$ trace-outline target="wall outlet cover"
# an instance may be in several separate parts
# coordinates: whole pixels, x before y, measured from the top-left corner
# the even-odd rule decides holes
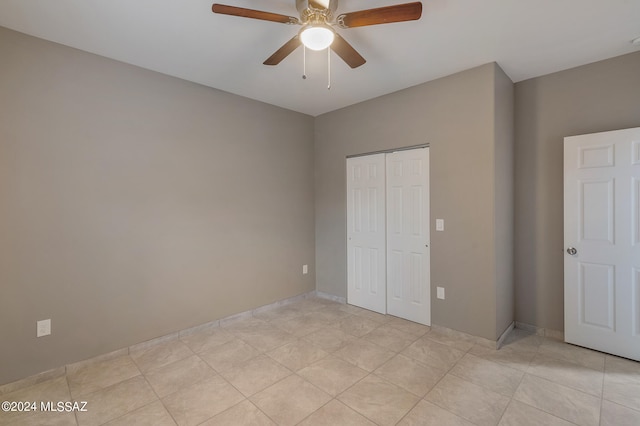
[[[437,298],[440,299],[445,299],[445,289],[442,287],[437,287]]]
[[[46,336],[51,334],[51,319],[45,319],[47,320],[43,320],[37,321],[37,337],[41,337]]]

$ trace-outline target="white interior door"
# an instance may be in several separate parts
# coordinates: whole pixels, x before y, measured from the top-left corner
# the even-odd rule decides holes
[[[348,280],[347,299],[348,303],[381,313],[386,313],[386,287],[385,278],[386,274],[385,251],[386,244],[385,225],[385,154],[376,154],[366,156],[347,159],[347,244]]]
[[[565,311],[565,341],[640,361],[640,128],[569,137],[564,139],[564,201],[565,281],[564,285]]]
[[[387,154],[387,310],[389,314],[427,325],[431,323],[430,306],[429,189],[429,148],[422,148]]]

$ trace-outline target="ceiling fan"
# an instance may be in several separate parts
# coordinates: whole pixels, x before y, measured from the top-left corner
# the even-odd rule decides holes
[[[334,27],[346,29],[356,27],[407,21],[420,19],[422,11],[422,2],[416,2],[351,12],[338,15],[334,18],[338,5],[338,0],[295,0],[300,18],[262,11],[219,4],[213,4],[212,11],[216,13],[302,26],[301,30],[293,38],[288,41],[264,62],[265,65],[277,65],[298,47],[302,45],[313,50],[322,50],[329,47],[352,68],[356,68],[364,64],[366,60],[343,38],[335,31]]]

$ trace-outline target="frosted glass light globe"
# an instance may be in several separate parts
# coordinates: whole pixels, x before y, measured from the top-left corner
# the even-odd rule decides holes
[[[301,41],[305,47],[317,51],[322,50],[330,46],[334,39],[334,33],[332,29],[325,25],[308,25],[301,30],[300,37]]]

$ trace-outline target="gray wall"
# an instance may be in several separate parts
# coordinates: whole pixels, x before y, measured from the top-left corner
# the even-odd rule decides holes
[[[496,241],[494,225],[496,178],[494,166],[495,128],[502,125],[496,119],[495,101],[497,82],[502,86],[505,77],[494,63],[476,68],[319,116],[315,121],[316,215],[316,283],[319,291],[346,297],[347,282],[346,247],[346,156],[394,148],[429,143],[430,147],[431,169],[431,249],[432,323],[492,339],[496,339]],[[445,232],[435,232],[435,218],[445,218]],[[436,286],[446,287],[446,300],[438,300],[435,294]]]
[[[498,337],[513,323],[515,312],[514,272],[513,268],[514,224],[514,84],[501,68],[496,65],[495,80],[495,122],[494,126],[495,138],[494,160],[495,210],[494,220],[495,234],[496,329]]]
[[[640,52],[639,52],[517,83],[515,87],[515,105],[516,139],[515,162],[516,167],[515,228],[516,320],[521,322],[555,330],[563,330],[563,143],[564,136],[606,131],[640,126]]]
[[[68,48],[0,28],[0,327],[0,384],[299,294],[314,290],[314,231],[313,118]],[[36,320],[52,318],[52,336],[35,339]],[[310,274],[301,275],[303,263],[310,264]]]

